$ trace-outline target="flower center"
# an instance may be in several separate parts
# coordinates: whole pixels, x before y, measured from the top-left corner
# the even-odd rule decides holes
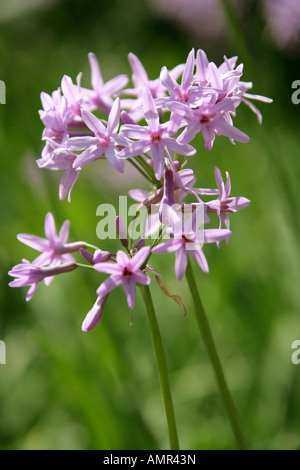
[[[153,133],[152,136],[152,141],[153,143],[156,142],[160,141],[160,137],[158,133]]]
[[[133,273],[126,267],[124,267],[123,270],[123,276],[127,276],[126,277],[131,275]]]
[[[211,118],[207,115],[202,115],[200,119],[200,122],[201,124],[205,124],[209,123],[210,119]]]
[[[182,234],[182,239],[187,243],[193,243],[195,240],[195,234]]]

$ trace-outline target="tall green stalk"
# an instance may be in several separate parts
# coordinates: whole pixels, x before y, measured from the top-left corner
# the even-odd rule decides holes
[[[175,416],[172,399],[168,375],[168,370],[161,336],[155,312],[149,287],[141,284],[140,287],[146,308],[147,312],[151,335],[156,360],[157,368],[159,376],[162,395],[165,413],[168,427],[170,447],[171,450],[179,450],[179,444]]]
[[[207,316],[204,309],[198,290],[190,262],[189,259],[186,271],[186,277],[195,307],[194,311],[206,349],[210,359],[225,406],[231,425],[234,434],[238,445],[241,450],[246,450],[247,446],[246,441],[241,428],[238,415],[232,398],[229,390],[223,370],[215,344]]]

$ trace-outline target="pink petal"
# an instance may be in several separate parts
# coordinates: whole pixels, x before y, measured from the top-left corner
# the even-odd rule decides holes
[[[141,267],[147,258],[150,252],[150,247],[148,246],[146,247],[142,247],[133,257],[130,261],[128,266],[134,271],[135,271]]]
[[[117,132],[119,126],[120,116],[120,101],[118,97],[114,102],[109,115],[108,120],[108,127],[107,125],[108,134],[110,135]]]
[[[65,75],[64,75],[61,83],[61,87],[63,94],[67,100],[68,104],[72,104],[72,103],[76,102],[75,86],[74,85],[71,78],[69,76]]]
[[[49,241],[45,239],[33,235],[27,234],[18,234],[17,237],[18,240],[23,243],[38,251],[43,251],[49,249]]]
[[[100,272],[106,273],[109,274],[120,274],[122,270],[121,270],[119,265],[115,263],[99,262],[101,263],[95,263],[93,266],[94,269]]]
[[[50,212],[46,214],[44,226],[45,234],[49,241],[56,242],[57,240],[57,236],[55,223],[53,215]]]
[[[100,68],[98,61],[96,57],[93,53],[88,53],[88,58],[90,63],[91,71],[91,82],[93,89],[97,91],[101,88],[103,84],[103,80]]]
[[[147,276],[146,275],[145,273],[141,271],[136,271],[133,276],[136,282],[137,282],[144,285],[149,285],[151,283],[151,279]]]
[[[153,248],[152,249],[152,253],[155,253],[159,254],[163,253],[167,253],[179,250],[183,244],[182,239],[172,239],[158,245]]]
[[[31,263],[38,266],[44,266],[50,263],[51,263],[52,257],[51,252],[47,251],[42,253]]]
[[[131,53],[128,54],[128,59],[130,63],[133,73],[132,78],[133,84],[134,82],[135,87],[147,84],[149,79],[144,67],[143,66],[141,62],[135,54]]]
[[[224,184],[220,169],[216,167],[215,166],[214,171],[215,177],[217,185],[219,192],[219,193],[222,197],[224,190]]]
[[[144,116],[152,132],[157,132],[159,128],[159,116],[156,108],[154,102],[150,89],[145,87],[142,92],[143,102]]]
[[[196,57],[196,64],[197,74],[201,81],[202,81],[206,80],[209,64],[209,62],[205,53],[203,50],[199,49],[197,52]]]
[[[25,299],[27,302],[30,301],[37,287],[38,283],[36,283],[32,285],[28,291]]]
[[[107,95],[113,95],[117,93],[128,84],[128,77],[125,75],[118,75],[105,83],[103,86],[103,92]]]
[[[117,287],[122,283],[122,276],[118,274],[114,274],[108,278],[101,284],[97,290],[97,295],[100,297],[106,296],[107,294]]]
[[[175,89],[179,89],[179,85],[178,84],[170,74],[165,66],[161,69],[160,78],[160,79],[162,83],[167,89],[168,90],[170,95],[172,95],[173,94]]]
[[[247,207],[250,203],[251,202],[249,199],[242,197],[234,197],[230,199],[232,200],[231,201],[229,205],[230,209],[234,211],[234,212],[242,209]]]
[[[79,175],[80,171],[81,170],[76,170],[72,168],[66,169],[62,176],[59,187],[59,196],[60,200],[64,199],[64,198],[69,191],[68,197],[68,201],[71,202],[71,192],[74,185]]]
[[[155,143],[151,145],[151,149],[153,164],[155,175],[158,180],[160,180],[163,174],[164,169],[165,165],[165,158],[164,147],[160,144]]]
[[[230,125],[222,119],[220,119],[215,123],[216,129],[216,130],[222,134],[223,135],[243,143],[247,143],[250,141],[250,137],[243,132],[233,126]]]
[[[196,261],[202,270],[206,273],[210,272],[209,271],[209,267],[205,256],[200,247],[198,250],[192,250],[188,252]]]
[[[136,292],[136,288],[134,279],[131,278],[127,279],[123,278],[123,286],[126,293],[127,298],[127,302],[130,309],[132,309],[133,308],[135,304]]]
[[[118,157],[118,151],[116,147],[109,146],[105,151],[105,155],[108,161],[118,172],[123,173],[124,171],[124,161]]]
[[[185,249],[183,245],[181,245],[180,249],[176,252],[175,267],[176,277],[177,275],[178,280],[182,280],[183,277],[185,273],[187,264],[187,254]]]
[[[232,233],[230,230],[224,229],[205,229],[204,232],[204,243],[214,243],[225,239],[229,237]]]
[[[148,143],[144,141],[138,141],[130,144],[118,153],[118,157],[121,158],[132,158],[130,157],[141,155],[148,151],[149,151],[150,147]]]
[[[125,252],[119,249],[116,255],[116,260],[118,264],[122,267],[127,266],[129,262],[129,259]]]
[[[182,83],[182,89],[185,91],[192,85],[193,81],[193,75],[195,59],[195,53],[194,49],[192,49],[189,54],[187,59],[185,68],[183,73],[182,80],[181,85]]]
[[[209,65],[208,69],[209,76],[209,80],[211,83],[212,87],[217,89],[222,90],[223,88],[223,83],[220,72],[215,64],[216,63],[210,62]]]
[[[231,191],[231,181],[230,176],[228,172],[226,172],[226,179],[227,177],[226,181],[224,195],[225,198],[229,198],[228,197]]]
[[[149,193],[150,192],[145,190],[139,189],[132,189],[134,190],[130,190],[128,193],[131,198],[139,202],[143,202],[148,197]]]
[[[102,135],[107,133],[107,129],[106,128],[102,123],[94,114],[89,111],[85,109],[82,109],[81,114],[82,114],[82,118],[85,123],[89,129],[90,129],[96,134],[102,134]]]
[[[70,225],[70,221],[66,220],[63,224],[60,230],[59,235],[59,240],[61,244],[65,244],[67,241],[69,235]]]

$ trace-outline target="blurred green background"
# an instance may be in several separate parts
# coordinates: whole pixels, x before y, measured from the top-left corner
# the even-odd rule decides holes
[[[232,236],[229,245],[204,247],[211,273],[206,276],[193,264],[201,294],[244,430],[251,447],[257,449],[300,449],[300,367],[291,363],[291,343],[300,337],[299,213],[298,194],[300,172],[299,129],[300,108],[291,103],[291,83],[300,77],[298,50],[278,49],[259,10],[259,2],[253,0],[242,17],[223,16],[225,28],[216,36],[201,36],[201,24],[207,20],[199,15],[199,35],[195,35],[167,16],[159,14],[149,1],[141,0],[11,2],[2,0],[0,10],[0,79],[6,83],[6,104],[0,106],[0,209],[1,219],[0,242],[0,339],[6,342],[6,365],[0,365],[0,449],[168,449],[168,439],[156,367],[144,305],[138,292],[132,328],[122,288],[109,297],[101,323],[90,333],[81,332],[82,321],[94,302],[100,277],[79,270],[55,280],[48,289],[41,284],[30,303],[25,302],[26,288],[10,289],[7,272],[23,258],[33,259],[37,253],[17,241],[16,233],[30,233],[43,236],[44,216],[51,210],[59,227],[66,218],[71,220],[71,241],[83,239],[106,248],[96,237],[96,207],[103,202],[118,203],[118,194],[126,195],[130,187],[147,187],[137,174],[130,173],[123,179],[102,162],[82,172],[72,194],[72,204],[58,200],[59,173],[38,169],[36,163],[43,146],[41,139],[43,127],[38,114],[41,90],[50,93],[59,86],[64,73],[74,78],[82,70],[84,86],[90,87],[90,73],[87,55],[91,50],[97,55],[105,81],[120,73],[132,74],[126,57],[130,51],[138,55],[152,79],[157,77],[163,64],[170,68],[184,61],[192,47],[205,49],[210,59],[219,64],[224,56],[239,55],[239,61],[244,63],[244,80],[254,82],[253,92],[274,98],[273,105],[258,104],[264,119],[261,127],[247,106],[239,106],[235,125],[251,137],[250,143],[233,145],[224,137],[217,138],[212,152],[205,151],[201,137],[195,139],[200,153],[188,162],[197,175],[197,187],[214,187],[213,165],[231,173],[233,196],[247,196],[252,202],[247,209],[231,217]],[[167,356],[181,449],[234,449],[235,443],[197,327],[186,281],[177,282],[174,272],[174,254],[153,257],[152,261],[170,290],[181,295],[188,311],[185,318],[180,308],[162,293],[153,280],[151,288]]]

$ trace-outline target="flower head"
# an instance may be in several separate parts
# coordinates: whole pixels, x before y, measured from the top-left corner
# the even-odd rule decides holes
[[[45,266],[54,267],[64,263],[74,263],[75,261],[73,257],[70,253],[79,251],[79,249],[85,247],[85,242],[66,243],[69,235],[70,222],[66,220],[63,224],[58,234],[57,234],[53,215],[49,212],[46,216],[44,226],[46,238],[42,238],[31,234],[18,234],[17,236],[18,240],[36,250],[42,252],[33,262],[32,264],[36,266]]]
[[[124,171],[124,161],[118,158],[119,149],[125,145],[126,145],[127,141],[117,133],[119,125],[120,115],[120,100],[117,98],[114,102],[109,114],[108,119],[107,126],[91,112],[87,110],[82,109],[82,118],[88,128],[92,130],[93,134],[92,136],[86,136],[70,138],[69,143],[70,148],[75,151],[84,150],[75,160],[72,167],[77,170],[83,166],[99,158],[106,158],[109,162],[117,171],[122,172]]]
[[[126,293],[128,306],[131,310],[135,305],[136,289],[136,283],[147,285],[149,285],[151,281],[141,269],[140,269],[146,260],[150,252],[150,247],[143,247],[131,258],[128,257],[125,252],[119,250],[116,255],[116,262],[98,263],[93,266],[95,270],[112,275],[104,281],[97,290],[97,295],[100,297],[104,297],[110,292],[118,286],[122,284]]]
[[[210,201],[206,203],[207,211],[210,212],[216,212],[218,215],[220,220],[220,224],[219,228],[221,228],[223,223],[229,230],[230,223],[228,213],[233,213],[246,207],[250,204],[250,200],[244,197],[229,197],[231,189],[231,183],[230,176],[228,172],[226,172],[226,183],[224,183],[221,173],[219,168],[215,167],[215,176],[218,189],[219,195],[218,199]]]
[[[196,261],[200,267],[205,273],[209,273],[209,267],[201,246],[202,243],[214,243],[223,240],[231,235],[231,231],[224,229],[203,229],[199,231],[193,231],[177,230],[175,234],[171,233],[172,237],[171,239],[158,245],[152,249],[152,253],[161,253],[176,252],[175,267],[175,272],[178,280],[182,280],[186,270],[187,264],[187,254],[191,255]]]
[[[161,178],[163,174],[165,165],[165,149],[172,150],[182,155],[192,155],[196,153],[195,149],[189,145],[180,143],[174,138],[170,136],[168,128],[168,123],[160,124],[160,118],[150,91],[148,88],[143,88],[143,100],[144,116],[148,126],[141,126],[134,124],[123,125],[120,131],[121,135],[131,139],[137,139],[133,142],[130,142],[119,154],[119,158],[128,158],[146,153],[151,152],[155,175],[157,179]]]
[[[92,90],[85,89],[85,95],[87,100],[93,109],[98,109],[107,115],[108,115],[112,107],[114,99],[127,84],[128,82],[128,78],[125,74],[114,77],[105,83],[103,79],[99,63],[94,53],[90,52],[88,55],[91,71],[91,80]]]
[[[29,301],[32,297],[36,289],[38,284],[44,280],[46,285],[49,284],[48,280],[53,278],[53,276],[64,273],[72,271],[77,268],[77,264],[73,262],[66,263],[59,266],[42,267],[32,263],[25,259],[23,259],[21,264],[14,266],[13,269],[9,271],[9,275],[16,278],[15,280],[9,283],[9,286],[12,287],[31,286],[26,296],[26,301]]]

